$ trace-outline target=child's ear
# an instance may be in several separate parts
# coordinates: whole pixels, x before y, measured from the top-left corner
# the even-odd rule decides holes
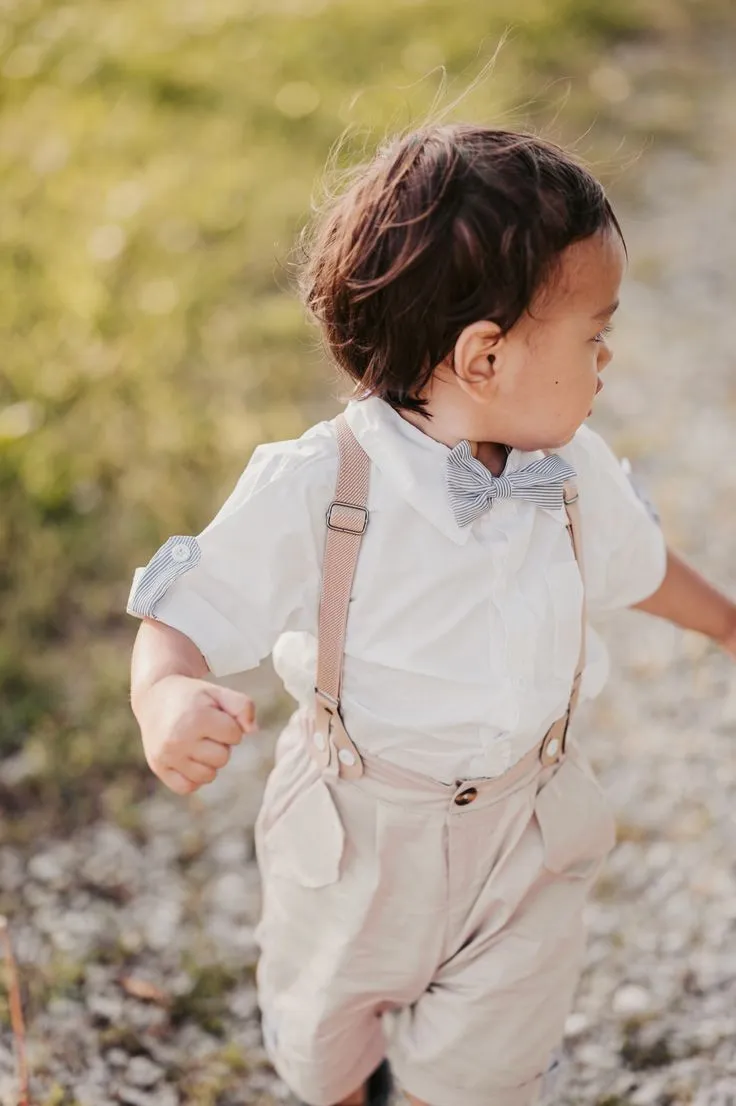
[[[496,372],[496,364],[503,338],[501,329],[496,323],[485,320],[468,325],[460,334],[454,348],[454,372],[459,384],[467,391],[482,398],[489,386],[493,383]]]

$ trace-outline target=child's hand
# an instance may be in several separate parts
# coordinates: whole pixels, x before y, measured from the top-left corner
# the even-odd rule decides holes
[[[185,795],[214,780],[218,770],[229,762],[232,746],[238,744],[244,735],[257,731],[253,701],[240,692],[199,679],[181,675],[170,675],[161,679],[146,692],[138,712],[138,718],[146,760],[154,774],[175,793]]]

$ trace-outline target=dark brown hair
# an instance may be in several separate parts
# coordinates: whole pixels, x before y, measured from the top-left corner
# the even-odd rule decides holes
[[[555,264],[564,248],[605,228],[621,229],[597,178],[555,144],[530,135],[465,124],[433,124],[394,140],[368,163],[354,171],[351,183],[321,214],[304,240],[307,251],[299,283],[304,301],[321,328],[332,356],[357,384],[359,396],[378,395],[396,408],[423,411],[420,395],[435,367],[449,355],[464,327],[479,320],[495,321],[504,333],[514,325],[552,275]]]

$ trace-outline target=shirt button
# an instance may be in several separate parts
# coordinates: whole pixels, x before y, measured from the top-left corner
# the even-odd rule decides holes
[[[465,790],[455,797],[454,801],[456,805],[461,806],[467,805],[472,802],[477,798],[478,793],[476,788],[471,787]]]
[[[313,739],[315,745],[320,751],[324,751],[326,747],[326,740],[325,735],[318,731],[314,733]]]
[[[559,748],[559,740],[556,738],[554,738],[548,743],[546,751],[549,756],[556,756]]]
[[[338,757],[341,762],[347,766],[353,766],[356,762],[356,756],[349,750],[343,749],[338,752]]]
[[[178,562],[183,562],[191,559],[192,555],[189,546],[184,543],[179,543],[174,545],[171,551],[172,559]]]

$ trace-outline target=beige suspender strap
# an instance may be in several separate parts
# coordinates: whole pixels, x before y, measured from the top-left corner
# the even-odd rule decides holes
[[[343,414],[335,419],[338,445],[338,476],[334,499],[326,512],[327,534],[325,546],[319,619],[317,672],[315,692],[315,728],[314,739],[319,760],[325,767],[333,760],[333,767],[348,778],[362,775],[362,762],[342,723],[339,710],[344,648],[349,603],[361,541],[368,523],[367,505],[370,469],[370,460],[351,431]],[[334,763],[335,757],[339,759],[339,766]]]
[[[581,526],[579,504],[577,489],[573,482],[566,482],[563,489],[565,508],[568,520],[568,529],[574,553],[583,583],[583,595],[582,599],[580,651],[573,679],[570,698],[565,714],[552,724],[545,737],[540,756],[544,764],[553,763],[561,752],[565,750],[568,730],[579,698],[581,682],[586,660],[586,641],[587,619]]]

